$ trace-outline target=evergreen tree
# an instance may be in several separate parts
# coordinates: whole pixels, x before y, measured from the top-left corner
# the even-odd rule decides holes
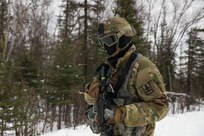
[[[198,33],[197,36],[197,40],[196,42],[197,46],[196,50],[197,54],[196,57],[197,61],[197,65],[195,66],[197,66],[196,73],[197,78],[197,82],[195,82],[195,89],[199,90],[198,91],[197,96],[200,97],[204,98],[204,94],[203,90],[204,86],[204,38],[202,36],[204,33],[204,29],[198,29],[194,30]]]
[[[203,81],[204,75],[203,68],[203,64],[204,58],[203,60],[204,43],[204,39],[201,39],[198,35],[199,29],[192,29],[189,34],[189,38],[187,42],[188,44],[188,49],[186,52],[188,60],[186,64],[187,64],[187,69],[188,67],[187,74],[187,92],[189,95],[196,96],[196,97],[201,96],[203,97]]]
[[[104,10],[103,1],[94,0],[90,3],[86,0],[82,2],[77,2],[73,0],[62,0],[63,4],[61,6],[63,13],[59,18],[59,41],[57,44],[55,57],[52,68],[51,68],[49,77],[48,82],[51,86],[54,86],[54,89],[49,89],[48,93],[52,94],[47,96],[54,95],[53,100],[48,100],[56,103],[62,103],[62,108],[65,112],[69,111],[69,112],[73,111],[73,122],[71,122],[69,115],[70,113],[64,113],[63,118],[58,120],[58,128],[60,128],[60,120],[64,120],[66,125],[77,125],[81,123],[85,119],[82,115],[84,111],[84,102],[79,94],[75,90],[84,89],[84,85],[90,80],[97,66],[101,61],[101,57],[102,53],[99,45],[97,39],[97,27],[99,20],[101,11]],[[70,101],[74,105],[70,107]],[[55,99],[59,97],[63,98]],[[55,92],[57,93],[50,93]]]
[[[24,109],[24,107],[28,100],[25,96],[26,96],[26,93],[22,86],[20,82],[15,80],[14,75],[15,72],[18,71],[18,67],[15,65],[10,64],[12,63],[0,63],[0,87],[1,85],[0,92],[0,124],[1,135],[5,135],[7,133],[4,131],[15,131],[16,134],[20,134],[19,131],[19,129],[23,127],[28,120],[27,116],[27,112]]]
[[[60,130],[62,121],[64,121],[62,118],[63,114],[65,114],[66,118],[70,116],[69,113],[63,113],[66,112],[68,110],[67,108],[71,108],[69,106],[69,104],[73,103],[74,99],[71,96],[72,93],[74,93],[74,89],[77,90],[77,87],[76,87],[80,80],[77,73],[77,67],[76,67],[68,60],[72,57],[71,54],[72,54],[70,48],[69,48],[65,45],[60,45],[57,49],[56,56],[55,60],[53,64],[50,68],[48,72],[48,76],[46,82],[48,86],[45,96],[44,96],[48,103],[52,105],[56,108],[58,108],[58,112],[57,110],[53,111],[56,112],[55,115],[57,112],[58,121],[57,119],[58,125],[58,130],[59,128]],[[67,109],[67,110],[63,111],[61,110],[66,109]]]
[[[1,86],[0,91],[1,98],[0,107],[0,119],[2,126],[2,132],[0,135],[4,133],[5,130],[10,130],[15,131],[16,135],[37,135],[37,131],[36,126],[42,118],[42,114],[40,112],[43,108],[39,108],[39,104],[43,105],[39,100],[42,93],[42,80],[43,74],[41,74],[41,70],[47,62],[45,62],[48,58],[47,54],[43,54],[48,48],[47,44],[49,43],[47,27],[48,22],[46,22],[47,17],[45,12],[41,12],[45,6],[49,3],[49,0],[45,2],[43,1],[28,1],[30,7],[28,8],[27,2],[19,1],[13,2],[11,6],[5,0],[1,0],[0,3],[0,25],[1,30],[0,35],[0,66],[1,64],[0,72],[1,77],[0,82]],[[9,10],[15,11],[8,14],[7,7],[12,8]],[[8,16],[10,17],[8,20]],[[7,26],[9,23],[9,27]]]
[[[79,81],[81,84],[81,78],[79,77],[80,73],[79,71],[80,69],[74,60],[76,55],[76,54],[80,54],[77,52],[78,48],[76,35],[76,18],[77,14],[78,6],[77,2],[72,0],[65,0],[61,1],[63,2],[61,6],[63,13],[61,16],[59,16],[58,22],[60,27],[59,28],[59,41],[57,41],[57,45],[53,54],[54,58],[51,66],[47,74],[48,79],[47,79],[46,83],[48,84],[48,89],[45,97],[49,105],[50,103],[54,109],[52,114],[57,116],[57,128],[60,129],[61,127],[62,122],[64,122],[67,127],[71,126],[73,122],[71,121],[70,116],[70,112],[73,107],[70,106],[71,103],[75,103],[72,101],[75,101],[72,95],[77,89],[79,85]],[[58,107],[58,111],[56,110]]]
[[[1,129],[0,135],[6,135],[6,131],[14,131],[18,136],[19,134],[19,128],[23,127],[25,125],[25,121],[26,121],[25,117],[27,113],[21,108],[25,106],[26,101],[25,94],[26,94],[21,85],[21,83],[14,78],[14,73],[20,68],[15,64],[17,63],[12,62],[7,59],[8,47],[8,40],[6,36],[8,33],[7,29],[8,21],[8,7],[9,3],[5,0],[1,0],[0,3],[0,131]]]

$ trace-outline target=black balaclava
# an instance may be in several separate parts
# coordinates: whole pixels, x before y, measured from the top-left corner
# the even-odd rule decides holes
[[[130,41],[126,48],[118,53],[117,55],[113,57],[107,58],[107,61],[115,68],[117,63],[119,59],[123,57],[125,54],[132,46],[133,45],[131,41]]]

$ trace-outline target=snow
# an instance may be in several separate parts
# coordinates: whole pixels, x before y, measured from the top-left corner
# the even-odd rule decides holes
[[[204,136],[204,111],[199,111],[201,112],[196,111],[198,112],[187,112],[189,113],[170,115],[168,116],[162,120],[158,122],[155,131],[155,135],[153,136]],[[89,127],[88,127],[84,125],[78,127],[74,130],[73,128],[68,129],[64,129],[42,135],[40,136],[98,136],[100,135],[93,134]]]
[[[204,136],[204,111],[200,112],[191,112],[183,114],[172,115],[165,118],[161,121],[157,123],[156,131],[155,132],[155,136]]]

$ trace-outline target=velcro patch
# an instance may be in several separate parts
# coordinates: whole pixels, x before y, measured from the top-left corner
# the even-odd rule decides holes
[[[154,90],[152,88],[149,82],[144,85],[142,87],[143,90],[146,95],[151,95],[149,94],[153,93]]]

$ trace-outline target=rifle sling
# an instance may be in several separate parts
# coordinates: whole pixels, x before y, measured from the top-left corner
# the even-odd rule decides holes
[[[133,52],[130,56],[126,63],[121,75],[120,75],[118,80],[114,88],[115,92],[114,93],[114,98],[124,100],[124,105],[130,104],[136,102],[141,102],[141,99],[139,99],[133,96],[131,97],[121,96],[117,96],[118,94],[118,92],[125,82],[125,80],[131,67],[137,58],[138,56],[139,55],[135,52]]]

